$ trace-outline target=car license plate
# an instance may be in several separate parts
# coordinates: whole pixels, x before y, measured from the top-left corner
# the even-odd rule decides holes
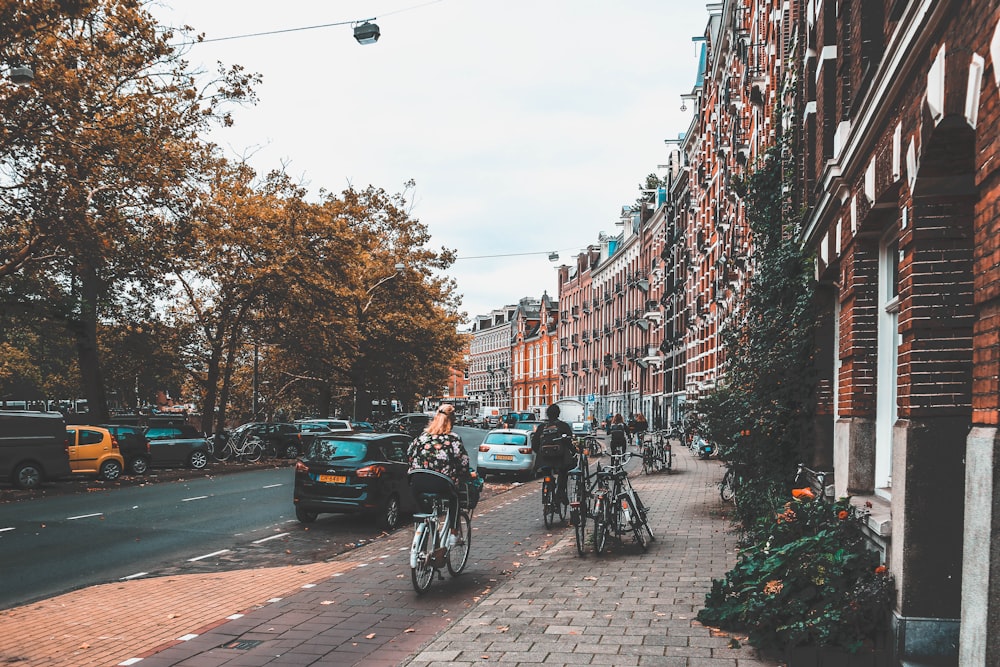
[[[346,477],[341,475],[324,475],[320,474],[318,478],[320,482],[327,483],[342,484],[346,482]]]
[[[512,455],[496,455],[494,460],[507,461],[512,461],[514,460],[514,456]]]

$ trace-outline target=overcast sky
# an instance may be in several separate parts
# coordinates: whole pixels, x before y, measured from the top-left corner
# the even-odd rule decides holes
[[[692,111],[680,112],[681,94],[690,92],[696,76],[697,47],[691,38],[703,34],[708,18],[705,3],[687,0],[496,0],[490,3],[471,0],[284,0],[165,0],[153,10],[162,24],[190,26],[212,38],[374,18],[383,35],[377,44],[362,46],[354,40],[351,24],[195,45],[188,56],[193,66],[212,67],[217,60],[263,74],[257,105],[235,111],[236,126],[212,135],[233,157],[247,155],[260,173],[282,167],[316,191],[375,186],[396,194],[410,178],[416,181],[412,215],[429,227],[433,246],[455,248],[460,258],[450,271],[463,295],[463,309],[470,318],[525,297],[557,296],[556,270],[547,253],[558,250],[562,264],[596,239],[601,230],[613,234],[621,207],[635,201],[640,183],[667,159],[664,141],[686,131]]]

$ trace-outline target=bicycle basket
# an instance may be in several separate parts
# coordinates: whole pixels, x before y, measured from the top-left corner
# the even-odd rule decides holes
[[[459,503],[461,508],[472,510],[478,505],[481,493],[481,485],[470,481],[460,486],[459,495]]]

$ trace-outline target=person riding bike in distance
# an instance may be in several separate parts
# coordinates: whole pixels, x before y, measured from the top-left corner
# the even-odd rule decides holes
[[[410,477],[411,488],[416,498],[422,493],[444,494],[448,497],[451,521],[448,547],[454,546],[457,541],[459,513],[457,489],[459,485],[467,483],[471,477],[470,470],[470,458],[460,436],[451,431],[455,420],[455,410],[453,405],[446,403],[441,405],[422,434],[413,440],[408,450],[409,469],[421,469],[432,470],[448,476],[454,484],[450,486],[447,481],[430,475],[415,475]]]
[[[557,404],[550,404],[546,409],[547,420],[536,427],[531,436],[531,443],[532,449],[539,458],[539,465],[551,467],[557,474],[557,497],[568,503],[568,497],[566,492],[568,472],[575,464],[575,459],[573,450],[572,429],[568,423],[559,419],[560,409]],[[543,448],[553,443],[559,443],[561,455],[553,457],[543,457]]]
[[[620,413],[616,413],[611,420],[608,430],[610,437],[610,450],[611,454],[621,454],[625,452],[628,444],[628,431],[624,419]]]

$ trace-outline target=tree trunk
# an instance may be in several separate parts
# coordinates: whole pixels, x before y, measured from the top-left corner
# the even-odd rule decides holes
[[[212,433],[217,433],[225,430],[225,423],[217,421],[216,409],[222,352],[221,347],[217,342],[213,340],[207,368],[205,383],[205,393],[202,408],[202,427]]]
[[[81,382],[88,405],[89,420],[95,424],[108,422],[109,414],[99,356],[97,331],[98,281],[95,268],[84,263],[80,270],[81,290],[81,305],[79,319],[73,327],[76,338],[76,344]]]

